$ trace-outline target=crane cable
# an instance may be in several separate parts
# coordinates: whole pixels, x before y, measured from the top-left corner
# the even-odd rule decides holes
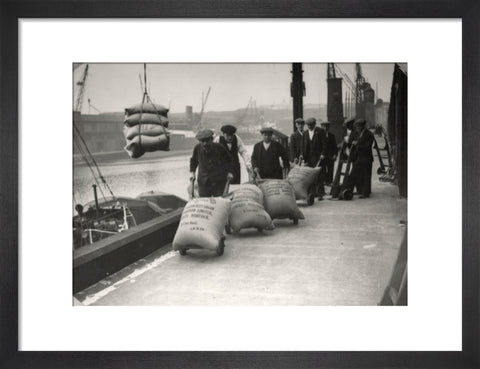
[[[142,98],[142,100],[140,108],[139,122],[138,124],[139,128],[138,132],[139,142],[139,146],[141,149],[142,143],[142,134],[141,136],[142,128],[142,121],[143,109],[145,101],[146,99],[148,104],[149,97],[148,96],[147,85],[146,64],[145,62],[144,65],[144,90]]]
[[[161,115],[154,103],[150,97],[150,96],[147,89],[147,78],[146,63],[143,63],[144,68],[144,90],[141,104],[140,108],[139,125],[139,131],[138,135],[139,139],[139,147],[141,147],[141,136],[142,120],[143,110],[145,102],[151,104],[154,110],[161,120]]]

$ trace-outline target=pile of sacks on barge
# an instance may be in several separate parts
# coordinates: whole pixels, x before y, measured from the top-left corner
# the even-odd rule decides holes
[[[245,229],[256,229],[261,232],[265,230],[275,230],[273,219],[292,219],[294,224],[298,224],[298,220],[305,219],[297,204],[297,200],[306,200],[310,189],[321,169],[299,166],[294,166],[285,180],[273,179],[267,179],[243,184],[230,194],[223,197],[214,197],[192,198],[185,206],[173,243],[173,250],[179,250],[181,255],[185,255],[187,249],[198,248],[216,251],[218,256],[223,254],[225,236],[224,232],[236,234]]]

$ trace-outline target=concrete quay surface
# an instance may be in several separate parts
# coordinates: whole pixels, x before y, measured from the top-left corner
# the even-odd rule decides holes
[[[378,180],[375,162],[372,183],[372,196],[367,199],[359,199],[357,194],[352,201],[329,200],[329,196],[311,206],[303,205],[302,201],[297,202],[306,219],[295,225],[290,220],[275,220],[276,230],[270,231],[242,230],[238,235],[227,235],[224,255],[219,257],[213,252],[202,250],[189,250],[185,257],[167,247],[160,249],[126,268],[79,293],[74,296],[85,305],[116,306],[330,306],[372,306],[378,304],[389,281],[406,228],[407,214],[407,201],[398,197],[398,187]]]

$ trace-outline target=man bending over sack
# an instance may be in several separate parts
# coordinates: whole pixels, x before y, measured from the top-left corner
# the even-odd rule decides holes
[[[195,172],[198,166],[198,175],[199,197],[217,197],[222,196],[225,188],[227,179],[233,180],[233,160],[230,154],[221,144],[213,142],[213,130],[203,130],[197,133],[196,137],[199,142],[194,148],[192,156],[190,160],[190,178],[193,182],[195,178]]]
[[[225,125],[220,128],[224,136],[217,136],[213,141],[221,144],[225,147],[232,157],[234,165],[232,175],[233,173],[233,178],[230,184],[240,184],[240,168],[239,153],[245,162],[246,167],[249,172],[251,171],[251,166],[249,157],[246,149],[240,137],[236,133],[236,127],[229,125]]]
[[[283,172],[279,160],[281,157],[285,169],[290,169],[289,159],[285,148],[278,142],[272,140],[273,130],[272,128],[264,128],[260,131],[264,140],[254,145],[251,161],[254,173],[262,179],[283,179]]]

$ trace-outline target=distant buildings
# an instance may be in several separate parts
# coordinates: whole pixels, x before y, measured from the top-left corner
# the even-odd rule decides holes
[[[73,119],[88,147],[92,153],[117,151],[121,151],[125,145],[125,138],[123,132],[124,113],[105,113],[93,115],[85,115],[78,112],[73,112]],[[74,155],[80,153],[74,141],[73,148]]]
[[[267,123],[286,135],[290,135],[293,130],[293,118],[292,107],[285,104],[273,106],[259,106],[257,112],[245,114],[245,109],[239,109],[232,111],[205,111],[202,120],[202,127],[214,129],[218,134],[222,125],[227,124],[237,125],[238,133],[248,142],[261,139],[259,131],[262,125]],[[91,153],[122,151],[126,143],[123,131],[124,112],[93,114],[82,114],[74,111],[73,118]],[[200,114],[193,112],[192,106],[187,106],[184,113],[169,113],[169,130],[172,130],[170,146],[171,150],[192,148],[196,141],[192,135],[183,136],[181,132],[194,130]],[[319,123],[327,119],[327,104],[304,104],[304,118],[315,117]],[[74,142],[73,154],[81,154]]]

